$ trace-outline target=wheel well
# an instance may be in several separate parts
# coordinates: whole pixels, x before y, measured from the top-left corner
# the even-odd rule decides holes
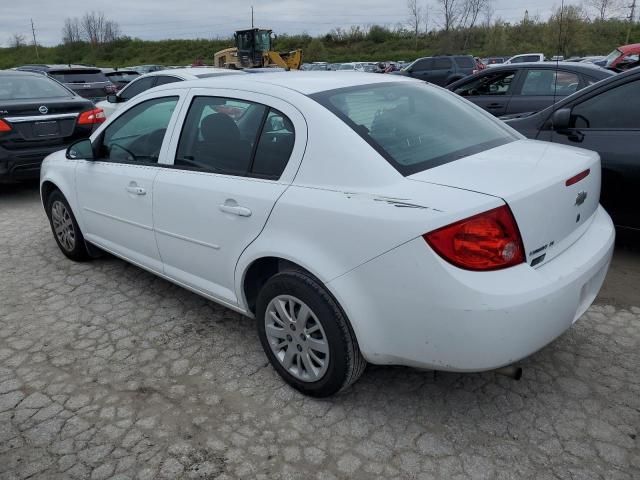
[[[246,272],[243,284],[243,288],[248,307],[251,312],[255,314],[256,303],[259,292],[268,280],[273,276],[278,273],[286,271],[296,271],[304,273],[319,281],[311,272],[293,262],[277,257],[263,257],[253,262]]]
[[[48,200],[49,195],[58,189],[56,185],[49,181],[45,181],[47,182],[44,182],[41,188],[41,193],[42,201],[46,209],[47,198]]]

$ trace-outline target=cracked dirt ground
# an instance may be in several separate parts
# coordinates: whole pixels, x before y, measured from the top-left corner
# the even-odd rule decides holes
[[[252,321],[112,257],[84,264],[71,263],[56,248],[34,186],[0,189],[0,479],[151,479],[160,478],[335,479],[339,478],[422,479],[640,479],[640,307],[640,285],[637,271],[628,270],[640,255],[623,253],[629,260],[615,265],[605,288],[607,304],[594,305],[572,329],[548,347],[523,361],[524,377],[519,383],[492,373],[463,375],[371,366],[353,389],[326,401],[306,398],[284,385],[263,355]],[[632,293],[620,300],[611,284],[614,280]]]

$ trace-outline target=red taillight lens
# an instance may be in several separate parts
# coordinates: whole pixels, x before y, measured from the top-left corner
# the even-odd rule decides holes
[[[103,123],[106,119],[104,112],[101,108],[96,108],[91,110],[83,112],[79,115],[77,122],[80,125],[90,125],[99,124]]]
[[[460,221],[423,235],[428,244],[445,260],[463,269],[478,271],[496,270],[513,266],[525,261],[524,249],[517,224],[507,205],[500,207]]]
[[[572,177],[565,182],[566,186],[570,186],[575,184],[579,182],[585,178],[590,174],[590,169],[588,169]]]
[[[0,132],[8,132],[12,130],[12,127],[8,123],[1,119],[0,120]]]

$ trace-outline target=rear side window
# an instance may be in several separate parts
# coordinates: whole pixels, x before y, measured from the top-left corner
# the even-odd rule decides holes
[[[516,71],[499,71],[476,77],[455,89],[454,92],[464,97],[484,95],[509,95]]]
[[[521,95],[540,96],[565,95],[569,95],[577,91],[580,81],[579,77],[576,73],[547,69],[531,69],[526,71],[524,82],[521,91]]]
[[[455,57],[455,61],[459,68],[470,69],[474,69],[475,67],[475,61],[470,57]]]
[[[158,86],[181,81],[182,80],[178,78],[173,76],[158,76],[157,79],[156,84],[153,86]]]
[[[63,83],[84,83],[105,82],[109,81],[103,72],[99,70],[66,70],[64,71],[50,71],[48,75]]]
[[[295,136],[292,123],[285,115],[278,111],[257,103],[234,99],[217,97],[195,97],[185,120],[179,143],[174,165],[179,167],[238,176],[255,176],[263,178],[275,179],[279,178],[287,163],[292,152]]]
[[[43,76],[23,76],[15,75],[0,76],[0,100],[39,99],[69,97],[74,96],[71,92],[56,82]]]
[[[354,87],[327,91],[311,96],[339,117],[374,148],[395,168],[405,176],[450,162],[513,141],[518,138],[498,121],[478,110],[453,93],[443,92],[429,85],[410,82],[398,82]]]
[[[154,77],[145,77],[136,80],[132,82],[120,93],[120,97],[125,100],[129,100],[139,94],[149,89],[154,85],[155,79]]]
[[[444,70],[452,68],[452,62],[450,58],[435,58],[433,61],[433,69],[436,70]]]

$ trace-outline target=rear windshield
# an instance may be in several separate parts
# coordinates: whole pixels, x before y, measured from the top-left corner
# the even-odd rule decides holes
[[[455,61],[459,68],[471,68],[471,69],[475,68],[475,62],[473,58],[469,57],[455,57]]]
[[[129,82],[141,75],[137,74],[139,73],[131,72],[112,72],[105,75],[112,81],[124,81]]]
[[[322,92],[311,96],[339,117],[383,156],[402,174],[406,176],[456,160],[518,139],[519,138],[499,122],[454,94],[417,82],[399,82],[359,86]]]
[[[74,96],[71,92],[57,83],[45,77],[39,76],[0,76],[0,100],[35,99],[68,97]]]
[[[66,70],[62,71],[52,71],[48,72],[50,76],[63,83],[82,83],[105,82],[109,81],[105,75],[100,70]]]

